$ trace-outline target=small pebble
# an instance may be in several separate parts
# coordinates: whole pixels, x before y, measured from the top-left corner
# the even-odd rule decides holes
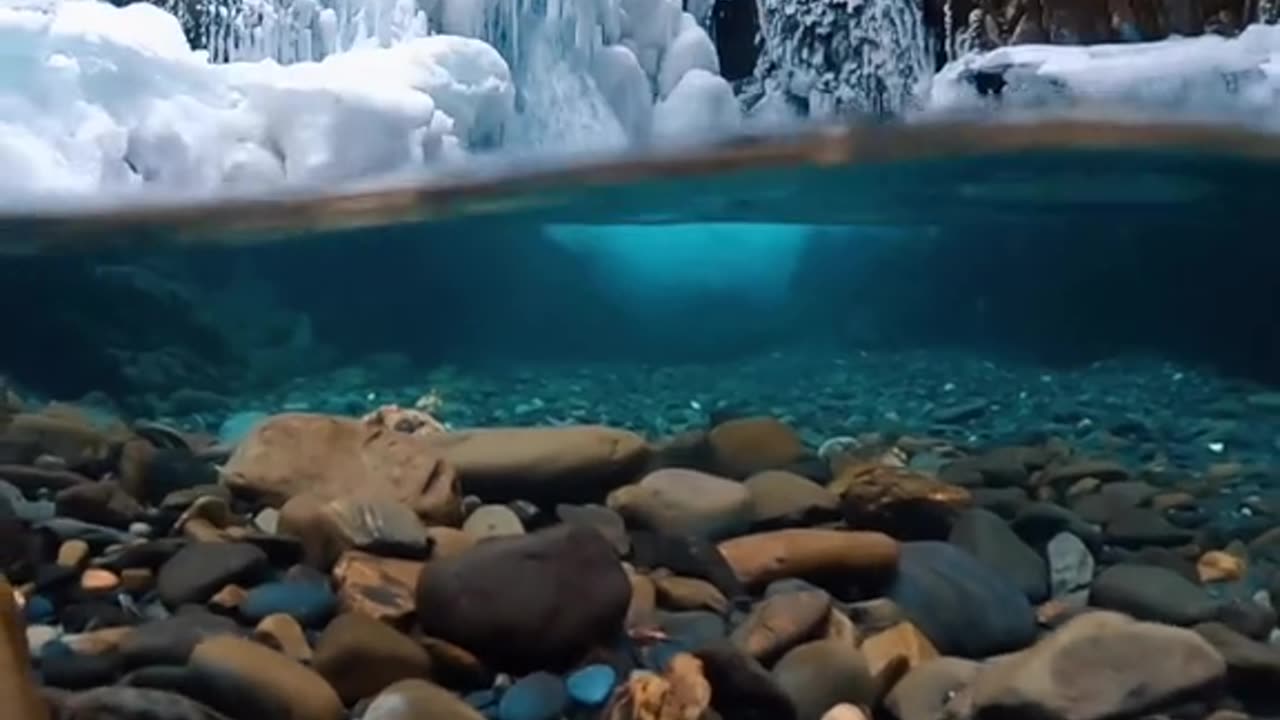
[[[617,679],[616,673],[611,666],[601,664],[593,664],[582,668],[569,675],[566,682],[569,695],[575,702],[588,707],[593,707],[601,705],[607,700],[612,692]]]
[[[108,570],[96,568],[92,568],[85,571],[81,576],[80,585],[85,592],[99,593],[110,592],[119,588],[121,581],[117,575]]]
[[[520,679],[505,692],[498,706],[498,720],[554,720],[562,715],[568,703],[568,697],[564,683],[558,676],[545,672],[537,672]]]
[[[28,623],[37,624],[53,619],[55,615],[55,609],[53,603],[47,598],[42,595],[33,595],[27,599],[23,608],[24,616]]]
[[[61,567],[77,569],[84,567],[90,555],[90,547],[84,540],[74,539],[62,543],[58,550],[56,562]]]
[[[129,568],[122,571],[120,575],[122,589],[134,594],[139,594],[144,593],[151,589],[154,584],[154,575],[153,571],[147,568]]]
[[[139,537],[146,538],[151,536],[153,532],[153,528],[148,524],[144,522],[134,522],[128,526],[128,532],[133,535]]]

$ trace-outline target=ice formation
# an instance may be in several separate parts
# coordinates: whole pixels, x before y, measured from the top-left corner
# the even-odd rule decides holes
[[[928,105],[929,111],[978,110],[984,109],[1065,110],[1083,106],[1103,111],[1136,112],[1147,119],[1157,112],[1159,118],[1252,123],[1271,128],[1280,127],[1280,26],[1252,24],[1234,39],[1211,35],[1192,38],[1175,38],[1145,43],[1080,46],[1021,45],[965,56],[943,68],[934,79]]]

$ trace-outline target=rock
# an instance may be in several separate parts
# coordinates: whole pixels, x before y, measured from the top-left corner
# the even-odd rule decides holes
[[[867,720],[866,714],[859,708],[853,705],[846,703],[841,703],[831,708],[822,716],[821,720]]]
[[[752,417],[729,420],[716,425],[707,435],[706,441],[714,471],[723,476],[742,479],[759,472],[783,469],[806,458],[810,454],[799,435],[783,422],[769,417]]]
[[[262,584],[253,588],[239,605],[239,612],[246,620],[255,623],[270,615],[281,613],[291,616],[305,627],[320,627],[333,616],[337,606],[336,596],[325,583],[287,581]]]
[[[91,568],[84,571],[80,580],[80,589],[87,593],[109,593],[119,589],[121,582],[120,577],[108,570]]]
[[[794,577],[845,575],[864,577],[880,576],[891,573],[898,561],[899,545],[893,538],[878,532],[848,531],[816,529],[787,529],[744,536],[720,543],[718,548],[740,582],[748,586],[760,586],[779,579]]]
[[[1121,464],[1113,461],[1097,459],[1079,459],[1049,466],[1045,469],[1040,482],[1062,490],[1076,481],[1086,477],[1094,477],[1105,483],[1118,482],[1128,480],[1130,476],[1129,470]]]
[[[1105,536],[1109,542],[1124,547],[1142,547],[1155,545],[1168,546],[1184,545],[1193,539],[1192,533],[1173,525],[1161,514],[1149,508],[1130,508],[1114,514],[1105,527]]]
[[[270,697],[255,687],[248,685],[237,676],[215,670],[185,666],[162,665],[140,668],[121,678],[118,685],[155,691],[177,693],[206,706],[235,720],[242,718],[289,718],[288,707],[277,698]]]
[[[169,618],[140,625],[119,639],[117,649],[126,668],[133,668],[154,665],[185,665],[197,645],[205,639],[221,635],[237,635],[242,631],[234,620],[198,608],[190,611],[184,610]]]
[[[630,589],[630,595],[624,624],[627,629],[643,628],[649,626],[653,621],[656,612],[657,594],[656,585],[652,578],[629,571],[627,572]]]
[[[344,711],[341,701],[334,690],[320,675],[275,651],[252,641],[228,636],[217,636],[203,641],[195,647],[190,662],[196,668],[226,675],[288,708],[287,720],[343,720]]]
[[[832,609],[832,598],[824,590],[781,593],[764,599],[755,606],[750,614],[734,631],[731,637],[732,642],[746,654],[766,664],[771,663],[792,648],[806,641],[814,639],[825,629]]]
[[[522,499],[542,503],[594,501],[610,489],[634,480],[647,464],[651,451],[644,439],[628,431],[598,426],[566,426],[562,427],[491,428],[433,434],[423,439],[436,453],[457,470],[468,493],[479,495],[489,502],[505,502]]]
[[[1011,523],[1011,528],[1026,542],[1033,547],[1039,547],[1045,545],[1055,536],[1062,532],[1069,532],[1077,536],[1092,548],[1098,547],[1102,540],[1101,532],[1095,527],[1067,509],[1047,502],[1033,502],[1023,507]]]
[[[1021,540],[1000,517],[989,511],[981,509],[971,509],[961,513],[957,518],[950,535],[949,541],[965,550],[1002,576],[1012,580],[1034,604],[1047,598],[1049,594],[1049,575],[1045,559]]]
[[[617,674],[613,668],[604,664],[592,664],[574,671],[566,680],[566,688],[569,696],[575,703],[587,707],[595,707],[603,705],[611,695],[617,682]]]
[[[602,716],[608,720],[661,720],[665,718],[702,718],[708,713],[711,699],[711,686],[702,671],[703,666],[700,659],[687,653],[681,653],[672,657],[662,676],[643,671],[633,673],[626,684],[618,689]]]
[[[536,672],[520,679],[503,695],[498,710],[498,720],[558,720],[568,705],[568,694],[563,681],[555,675],[545,672]]]
[[[333,578],[337,591],[339,607],[344,612],[358,612],[375,619],[394,624],[410,617],[414,610],[414,589],[422,572],[423,563],[400,559],[380,557],[354,550],[343,554],[334,565]]]
[[[1193,583],[1166,569],[1147,565],[1120,564],[1108,568],[1099,574],[1093,583],[1089,599],[1090,604],[1097,607],[1126,613],[1138,619],[1176,625],[1191,625],[1212,619],[1217,613],[1218,605],[1208,593]]]
[[[151,590],[155,582],[154,572],[147,568],[129,568],[120,573],[121,588],[128,592],[137,595],[143,594]]]
[[[431,658],[421,645],[382,622],[357,613],[346,613],[335,618],[324,631],[316,644],[313,666],[336,690],[344,703],[350,705],[360,699],[372,697],[398,681],[414,678],[428,679],[431,672]]]
[[[898,720],[936,720],[942,716],[947,703],[951,696],[970,685],[982,668],[981,663],[959,658],[942,657],[922,663],[910,670],[893,688],[885,698],[885,705]]]
[[[571,664],[590,646],[609,643],[621,629],[630,600],[630,584],[608,541],[594,529],[563,524],[525,536],[488,540],[458,557],[434,561],[423,570],[416,591],[418,617],[425,632],[469,649],[495,669],[516,671],[549,668]],[[481,604],[473,598],[486,598]]]
[[[1197,573],[1201,583],[1232,582],[1242,579],[1245,575],[1245,562],[1241,558],[1223,551],[1209,551],[1201,555],[1196,565]]]
[[[525,528],[518,515],[506,505],[485,505],[478,508],[469,515],[463,525],[463,530],[476,541],[499,537],[516,536],[525,534]]]
[[[117,654],[81,655],[72,653],[58,654],[46,652],[40,661],[41,677],[44,684],[51,687],[73,690],[81,690],[98,686],[114,684],[120,674],[122,666],[121,658]]]
[[[701,579],[676,576],[653,577],[657,600],[664,608],[676,610],[690,610],[705,609],[724,615],[731,609],[728,599],[710,582]]]
[[[1233,695],[1243,699],[1274,702],[1274,689],[1280,680],[1280,648],[1273,645],[1253,640],[1220,623],[1212,622],[1194,626],[1193,630],[1215,648],[1226,662],[1227,672]]]
[[[208,601],[207,605],[218,611],[224,611],[230,613],[237,611],[248,595],[248,590],[238,585],[228,585],[220,590]]]
[[[1050,572],[1051,595],[1055,598],[1061,598],[1077,590],[1085,588],[1092,582],[1095,570],[1095,560],[1084,542],[1070,532],[1060,532],[1048,542],[1047,553]]]
[[[1091,612],[1076,618],[1033,647],[985,666],[969,688],[952,701],[950,708],[957,717],[990,717],[1010,713],[1075,720],[1100,720],[1104,718],[1139,716],[1213,687],[1225,677],[1226,665],[1211,645],[1189,630],[1142,622],[1112,612]]]
[[[851,527],[885,532],[896,538],[911,540],[933,540],[946,538],[958,513],[972,505],[972,497],[966,489],[943,482],[927,474],[908,469],[874,464],[851,465],[842,471],[828,488],[840,497],[843,514]]]
[[[939,657],[939,653],[928,638],[911,623],[903,621],[889,628],[870,635],[861,643],[860,648],[871,672],[876,675],[880,674],[897,658],[904,658],[908,668],[913,668]]]
[[[865,660],[856,648],[834,641],[820,640],[798,646],[782,657],[772,670],[773,678],[795,707],[797,720],[820,720],[827,710],[840,703],[868,706],[875,704],[880,694],[879,684],[870,671]]]
[[[15,720],[48,720],[50,713],[31,676],[27,640],[13,588],[0,575],[0,698],[4,699],[5,713],[11,713]]]
[[[695,650],[707,644],[722,641],[726,634],[726,624],[724,619],[718,615],[703,611],[669,612],[661,611],[655,614],[656,625],[668,636],[668,650],[673,649],[678,652],[684,650]]]
[[[795,473],[779,470],[769,470],[749,476],[743,484],[750,496],[753,525],[775,525],[783,523],[799,523],[810,518],[831,515],[839,510],[839,498],[821,485]]]
[[[638,568],[653,569],[663,569],[677,574],[706,580],[714,585],[728,598],[737,598],[745,593],[744,588],[718,546],[705,539],[689,536],[680,537],[644,531],[636,531],[631,534],[632,548],[631,562]]]
[[[623,519],[614,511],[602,505],[572,505],[560,503],[556,507],[556,515],[563,523],[589,526],[594,528],[607,538],[620,557],[629,554],[631,547],[631,542]]]
[[[390,430],[354,419],[302,413],[288,413],[274,416],[256,425],[238,446],[224,467],[224,479],[235,490],[257,496],[277,508],[294,496],[307,493],[326,501],[355,496],[403,501],[426,522],[456,526],[461,520],[461,488],[454,469],[425,437]]]
[[[105,480],[97,482],[75,485],[64,489],[57,493],[55,500],[57,514],[88,522],[126,530],[133,522],[143,517],[145,510],[141,504],[114,481]]]
[[[302,628],[292,616],[282,613],[276,613],[263,618],[256,627],[252,636],[255,640],[273,649],[298,662],[308,664],[312,661],[313,653]]]
[[[435,560],[457,556],[474,546],[476,542],[473,537],[460,529],[439,526],[426,529],[430,547],[428,559]]]
[[[696,657],[702,662],[703,672],[712,689],[711,705],[720,717],[738,720],[796,720],[796,710],[787,694],[779,687],[770,674],[753,659],[740,652],[725,641],[704,646],[696,651]]]
[[[59,566],[78,570],[84,567],[90,556],[89,544],[82,540],[70,540],[61,544],[59,548],[56,561]]]
[[[124,482],[124,486],[133,496],[152,502],[163,499],[169,494],[197,487],[217,485],[219,480],[218,471],[211,463],[196,456],[187,448],[159,449],[145,458],[145,467],[141,470],[142,481]]]
[[[1236,632],[1256,640],[1267,641],[1272,633],[1277,627],[1277,613],[1270,605],[1258,600],[1247,598],[1227,598],[1220,606],[1216,617],[1217,621],[1229,627]],[[1269,600],[1269,596],[1263,595],[1264,599]]]
[[[181,694],[153,689],[122,686],[100,687],[71,694],[60,701],[59,719],[68,720],[137,720],[143,718],[147,720],[230,720],[226,715]],[[15,720],[26,720],[26,716],[19,715]]]
[[[422,720],[426,718],[433,720],[486,720],[484,716],[447,690],[426,680],[410,679],[398,682],[382,691],[367,707],[361,720]]]
[[[157,589],[160,599],[171,609],[187,603],[203,603],[219,590],[229,584],[238,583],[251,584],[268,570],[268,558],[262,550],[248,543],[193,543],[185,547],[164,563],[157,576]]]
[[[752,517],[751,500],[748,490],[740,483],[690,469],[668,468],[648,474],[637,484],[620,487],[609,494],[606,504],[629,522],[644,528],[673,535],[691,535],[717,540],[742,532],[750,525]]]
[[[974,506],[988,509],[1007,520],[1012,520],[1022,508],[1029,504],[1030,500],[1026,490],[1020,487],[997,488],[983,487],[969,488]]]
[[[1153,546],[1143,548],[1130,556],[1125,562],[1132,564],[1147,565],[1163,568],[1171,571],[1193,584],[1200,585],[1199,576],[1194,562],[1183,553],[1173,549]]]
[[[930,640],[941,654],[967,657],[984,657],[1024,647],[1034,640],[1036,629],[1035,611],[1022,592],[1008,580],[998,575],[960,548],[941,542],[923,541],[903,544],[897,577],[886,594]]]

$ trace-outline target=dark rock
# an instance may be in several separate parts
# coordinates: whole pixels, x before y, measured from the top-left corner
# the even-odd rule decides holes
[[[1257,603],[1250,599],[1237,598],[1224,601],[1219,609],[1217,620],[1240,634],[1258,641],[1267,641],[1271,633],[1277,626],[1277,613],[1273,608]]]
[[[1102,537],[1099,530],[1068,509],[1050,503],[1034,502],[1023,507],[1011,524],[1012,529],[1026,542],[1033,547],[1043,547],[1060,532],[1070,532],[1080,538],[1093,550],[1101,545]]]
[[[1049,593],[1048,570],[1045,559],[1021,540],[998,515],[984,509],[971,509],[960,514],[953,526],[949,541],[965,550],[1002,576],[1014,582],[1032,602],[1037,603],[1045,599]]]
[[[1194,562],[1190,559],[1176,551],[1165,547],[1144,547],[1131,555],[1123,561],[1130,564],[1138,564],[1164,568],[1175,573],[1196,585],[1200,584],[1198,573]]]
[[[95,655],[67,654],[42,655],[40,666],[41,677],[44,683],[54,687],[77,690],[112,684],[120,674],[122,663],[120,656],[113,653],[106,653]]]
[[[499,720],[558,720],[568,705],[568,695],[563,681],[555,675],[545,672],[536,672],[522,678],[509,688],[501,699],[498,709]]]
[[[138,625],[143,620],[136,612],[111,602],[85,602],[65,606],[58,615],[65,631],[73,633],[83,632],[102,628]]]
[[[1262,701],[1270,712],[1280,708],[1280,698],[1276,697],[1275,688],[1280,682],[1280,648],[1248,638],[1220,623],[1212,622],[1197,625],[1192,629],[1210,643],[1226,661],[1228,669],[1228,679],[1234,696],[1253,704]]]
[[[223,634],[240,634],[241,630],[235,621],[209,612],[199,607],[190,610],[184,609],[172,617],[138,626],[121,641],[118,650],[127,668],[137,668],[152,665],[182,665],[186,663],[196,645],[205,638]]]
[[[146,499],[152,502],[159,502],[170,493],[202,485],[217,485],[219,480],[217,470],[212,464],[197,457],[187,448],[159,449],[149,459],[144,470],[144,494]]]
[[[168,607],[173,608],[188,603],[203,603],[228,584],[251,585],[266,572],[269,566],[266,554],[256,546],[245,543],[202,542],[187,545],[161,567],[157,577],[157,590],[160,598]]]
[[[52,533],[60,541],[77,539],[86,541],[92,548],[99,549],[109,545],[118,544],[125,544],[135,539],[129,533],[114,528],[64,517],[56,517],[40,523],[36,527]]]
[[[631,550],[631,542],[623,519],[613,510],[602,505],[580,505],[558,504],[556,508],[556,515],[563,522],[569,524],[587,525],[593,527],[608,539],[620,556],[625,557]]]
[[[158,665],[137,670],[121,678],[121,685],[161,692],[177,693],[220,712],[232,720],[256,720],[270,718],[290,718],[289,710],[284,704],[233,676],[213,668],[181,665]]]
[[[1010,581],[1000,576],[962,549],[942,542],[925,541],[902,544],[897,577],[886,594],[930,640],[942,654],[966,657],[983,657],[1027,646],[1034,638],[1036,631],[1035,614],[1025,595]]]
[[[1006,520],[1012,520],[1030,501],[1027,491],[1020,487],[1004,487],[1000,488],[978,487],[970,490],[975,506],[985,508],[997,514]]]
[[[119,686],[110,686],[97,688],[69,695],[59,702],[58,720],[237,720],[179,694],[146,688]]]
[[[104,556],[95,564],[118,573],[123,570],[133,568],[142,568],[157,570],[189,542],[183,538],[162,538],[126,546]]]
[[[982,664],[971,660],[944,657],[927,661],[913,668],[894,686],[885,699],[885,705],[898,720],[934,720],[944,716],[944,709],[952,695],[969,686],[978,675]]]
[[[91,523],[122,529],[127,529],[131,523],[144,517],[145,510],[140,503],[126,492],[115,481],[101,481],[72,486],[57,493],[55,501],[58,514]]]
[[[270,564],[275,567],[285,567],[297,564],[303,560],[305,551],[303,543],[297,538],[285,535],[275,535],[258,532],[251,532],[238,537],[237,540],[257,547],[265,553]]]
[[[678,575],[702,579],[711,583],[728,598],[733,599],[745,595],[745,590],[734,572],[716,546],[705,540],[692,537],[678,537],[645,531],[634,531],[630,534],[632,549],[632,564],[641,569],[665,568]]]
[[[435,561],[422,573],[416,591],[418,617],[425,633],[469,649],[494,669],[515,671],[556,668],[575,662],[589,647],[609,643],[620,631],[631,598],[630,584],[609,542],[594,528],[563,525],[519,537],[498,538],[482,542],[460,555]]]
[[[1147,508],[1129,508],[1113,515],[1105,528],[1105,537],[1110,542],[1124,547],[1167,546],[1184,545],[1192,540],[1192,533],[1174,526],[1167,521],[1162,514],[1155,510]]]
[[[349,705],[360,699],[373,696],[394,683],[408,678],[427,678],[431,673],[431,659],[427,651],[418,643],[381,621],[356,613],[344,613],[333,620],[320,636],[316,644],[313,666],[335,689],[344,703]]]
[[[797,720],[796,709],[788,696],[759,663],[739,651],[727,642],[721,641],[698,649],[694,654],[703,663],[703,673],[712,688],[711,706],[721,718],[737,720]]]
[[[252,589],[238,607],[241,616],[255,624],[269,615],[283,613],[292,616],[304,627],[316,627],[322,625],[332,617],[337,607],[337,597],[327,585],[304,582],[275,582],[257,586]]]
[[[693,610],[695,611],[672,612],[658,611],[655,616],[658,624],[668,636],[668,642],[683,651],[694,650],[705,645],[717,642],[723,639],[727,633],[727,627],[723,618],[716,613],[705,611]]]
[[[836,639],[824,639],[803,644],[787,652],[772,669],[771,675],[780,688],[788,695],[796,709],[798,720],[820,720],[830,708],[842,703],[847,703],[860,707],[868,707],[877,703],[881,692],[880,683],[871,672],[866,657],[849,642]]]
[[[1097,607],[1119,611],[1139,619],[1175,625],[1191,625],[1215,618],[1219,606],[1204,589],[1169,570],[1147,565],[1121,564],[1106,569],[1095,578],[1090,594],[1090,604]]]

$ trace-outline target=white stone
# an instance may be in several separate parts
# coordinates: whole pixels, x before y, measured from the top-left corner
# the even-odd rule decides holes
[[[1061,532],[1049,541],[1047,552],[1050,570],[1051,592],[1053,597],[1058,598],[1069,594],[1073,591],[1086,587],[1092,582],[1096,566],[1095,560],[1083,541],[1072,533]]]

